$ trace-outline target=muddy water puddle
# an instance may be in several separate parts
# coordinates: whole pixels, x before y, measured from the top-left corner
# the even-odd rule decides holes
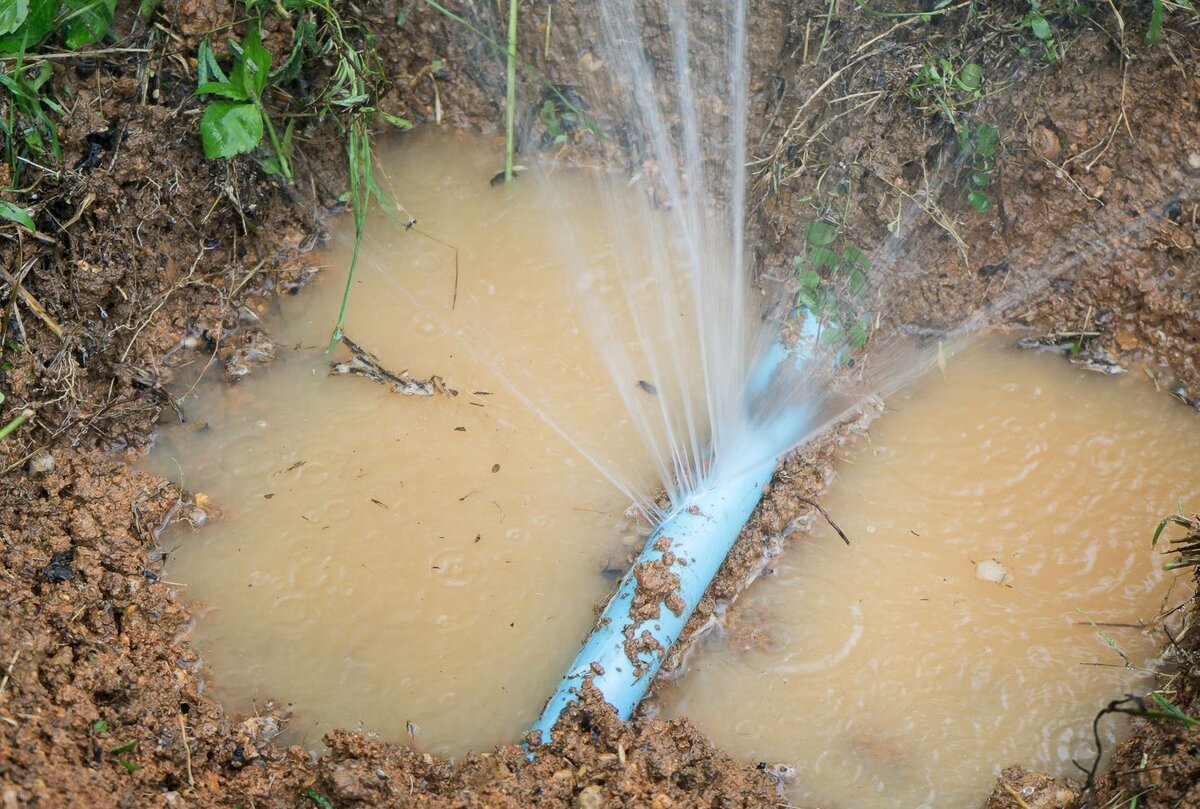
[[[604,262],[615,241],[598,222],[588,243],[567,246],[546,236],[566,195],[584,216],[601,209],[592,184],[567,171],[543,185],[524,176],[509,195],[488,182],[502,162],[502,146],[469,138],[416,136],[384,158],[395,193],[420,222],[408,231],[400,219],[375,216],[351,293],[346,332],[390,370],[422,380],[436,374],[454,394],[403,397],[360,377],[329,377],[325,347],[342,291],[352,241],[344,232],[320,259],[328,269],[270,325],[279,360],[235,386],[201,383],[185,404],[190,424],[165,430],[151,463],[160,471],[205,494],[223,514],[199,531],[179,530],[162,539],[171,552],[170,577],[182,581],[200,614],[192,637],[215,674],[214,685],[225,704],[247,711],[269,697],[294,704],[290,739],[316,746],[329,728],[362,726],[393,740],[403,740],[412,721],[419,749],[450,755],[512,741],[530,724],[594,619],[592,608],[623,570],[633,537],[623,513],[631,503],[544,419],[550,402],[562,431],[598,439],[588,448],[631,476],[652,473],[561,283],[563,260]],[[503,384],[517,378],[520,396]]]
[[[227,705],[247,712],[270,697],[293,704],[288,740],[316,746],[327,729],[359,726],[402,742],[412,722],[418,749],[452,755],[517,739],[532,720],[595,618],[591,606],[605,596],[638,540],[623,512],[660,467],[631,424],[630,394],[653,403],[657,387],[688,384],[656,376],[633,356],[620,392],[590,341],[562,268],[600,266],[652,257],[661,246],[639,244],[639,228],[614,229],[612,205],[628,205],[629,221],[650,222],[634,191],[565,171],[522,178],[510,193],[487,183],[499,166],[500,144],[458,136],[421,135],[385,157],[392,187],[419,223],[376,215],[353,287],[346,331],[391,371],[439,378],[450,393],[404,397],[361,377],[330,377],[324,349],[349,262],[351,238],[342,232],[322,258],[328,269],[270,325],[280,359],[233,387],[202,380],[186,402],[188,424],[165,429],[150,464],[206,496],[220,518],[164,536],[171,579],[183,582],[199,616],[192,637],[214,674],[212,685]],[[1103,379],[989,339],[901,394],[843,462],[825,505],[855,541],[848,549],[819,526],[743,597],[725,635],[702,648],[685,680],[662,689],[666,712],[691,716],[718,744],[747,759],[796,764],[795,798],[832,807],[967,806],[977,802],[1000,767],[1017,761],[1067,774],[1071,757],[1088,758],[1090,719],[1100,705],[1137,685],[1110,642],[1140,667],[1157,644],[1137,623],[1154,619],[1169,587],[1147,546],[1149,532],[1162,513],[1199,497],[1197,417],[1137,379]],[[607,333],[632,344],[661,339],[650,318],[630,318]],[[599,279],[590,289],[617,298],[652,297]],[[553,225],[568,214],[583,238],[564,240]]]
[[[761,579],[742,597],[723,634],[705,643],[682,680],[661,691],[665,713],[688,716],[718,744],[741,758],[795,764],[792,800],[834,808],[980,806],[998,771],[1011,762],[1077,777],[1071,758],[1091,763],[1091,718],[1107,702],[1148,683],[1134,666],[1145,666],[1163,638],[1141,627],[1184,596],[1184,585],[1163,574],[1148,541],[1159,518],[1179,505],[1194,509],[1200,501],[1200,427],[1196,414],[1136,377],[1111,379],[1072,369],[1059,358],[1011,349],[1007,340],[988,339],[889,401],[886,411],[838,464],[836,481],[822,502],[854,542],[847,548],[822,524],[790,546],[771,575]],[[1119,723],[1106,721],[1102,731],[1110,749]]]

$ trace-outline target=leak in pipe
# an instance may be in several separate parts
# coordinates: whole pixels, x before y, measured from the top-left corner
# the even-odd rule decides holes
[[[706,479],[706,485],[676,506],[652,533],[550,699],[530,731],[540,731],[542,743],[549,743],[551,729],[569,704],[578,700],[586,681],[592,684],[623,720],[628,719],[645,694],[665,658],[718,571],[771,480],[780,455],[791,443],[782,437],[798,435],[810,417],[810,409],[798,404],[773,422],[753,430],[732,458],[721,459]],[[776,373],[789,361],[800,366],[812,358],[821,333],[815,318],[807,318],[796,346],[790,352],[777,342],[771,345],[758,362],[747,383],[747,405],[765,392]],[[638,588],[637,571],[665,567],[678,577],[678,586],[658,604],[657,617],[638,619],[631,611]]]

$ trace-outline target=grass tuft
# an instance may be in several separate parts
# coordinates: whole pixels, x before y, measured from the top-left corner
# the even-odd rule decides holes
[[[1168,526],[1173,525],[1183,528],[1186,532],[1185,536],[1169,539],[1166,543],[1171,546],[1165,553],[1176,556],[1163,565],[1164,570],[1176,570],[1190,567],[1195,568],[1200,567],[1200,514],[1187,517],[1181,509],[1176,513],[1165,517],[1158,524],[1152,538],[1152,547],[1156,547]]]

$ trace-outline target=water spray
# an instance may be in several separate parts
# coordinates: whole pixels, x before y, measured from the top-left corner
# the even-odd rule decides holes
[[[780,449],[793,445],[789,438],[811,428],[814,414],[812,404],[793,406],[766,424],[752,425],[732,455],[717,459],[701,487],[676,505],[653,531],[531,730],[542,732],[541,740],[548,743],[551,729],[569,704],[579,699],[586,684],[595,688],[624,721],[631,716],[758,504],[778,462]],[[773,379],[789,365],[801,366],[814,359],[821,328],[815,318],[808,318],[796,346],[790,351],[773,342],[760,358],[746,385],[746,407],[765,394]]]

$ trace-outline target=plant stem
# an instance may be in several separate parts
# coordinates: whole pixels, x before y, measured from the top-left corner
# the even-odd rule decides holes
[[[606,137],[584,109],[575,104],[552,82],[546,74],[534,65],[516,55],[514,61],[537,79],[564,107],[577,115],[580,123],[599,138]],[[426,4],[473,33],[497,52],[507,54],[507,49],[485,32],[473,25],[465,18],[449,10],[435,0],[423,0]]]
[[[1,428],[0,426],[0,441],[4,440],[13,432],[34,415],[33,410],[27,409]]]
[[[274,126],[260,98],[255,100],[265,124],[274,151],[278,160],[281,173],[289,184],[293,181],[290,165],[284,152],[284,148],[278,137]]]
[[[506,187],[511,185],[513,174],[514,148],[514,129],[516,94],[516,60],[517,44],[518,0],[509,0],[509,15],[507,61],[506,136],[505,175],[504,182]]]
[[[357,117],[350,124],[347,140],[347,153],[350,172],[350,192],[352,209],[355,223],[355,241],[345,288],[336,323],[326,353],[330,353],[343,336],[343,324],[361,246],[370,191],[371,160],[369,138],[365,122]]]

